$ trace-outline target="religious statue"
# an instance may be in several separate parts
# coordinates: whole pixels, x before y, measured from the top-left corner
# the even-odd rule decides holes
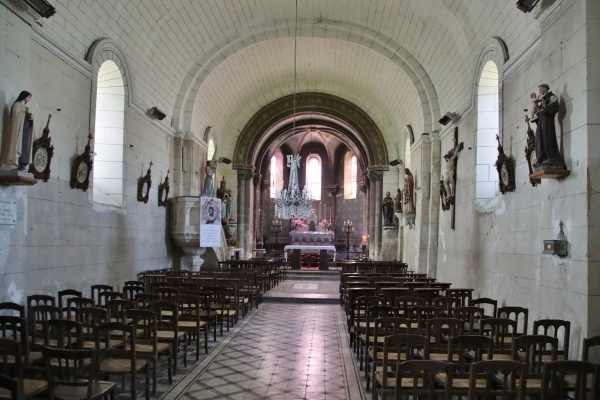
[[[9,127],[2,137],[2,146],[0,154],[0,170],[4,171],[17,170],[22,171],[26,169],[30,163],[33,139],[33,118],[26,105],[32,97],[31,93],[23,90],[12,105],[11,110]]]
[[[233,202],[232,193],[230,189],[228,189],[224,195],[223,200],[223,205],[222,209],[224,213],[224,221],[228,221],[232,219],[231,213],[232,209]]]
[[[560,154],[556,134],[554,118],[559,109],[558,97],[549,90],[549,85],[545,84],[538,85],[539,97],[533,102],[540,107],[532,112],[531,122],[536,122],[537,125],[535,133],[535,150],[536,158],[534,166],[535,170],[542,169],[564,169],[564,163]],[[537,111],[537,120],[534,120],[534,111]]]
[[[383,220],[383,225],[386,226],[394,225],[393,221],[394,211],[394,202],[391,196],[390,197],[390,192],[386,192],[386,195],[383,200],[382,205],[384,221]]]
[[[395,212],[398,213],[402,213],[402,193],[401,189],[397,189],[396,201],[395,202],[396,207]]]
[[[405,168],[405,179],[402,197],[403,197],[404,201],[404,212],[407,214],[415,214],[414,193],[414,178],[409,168]]]
[[[457,159],[460,152],[463,148],[463,143],[458,144],[458,133],[455,128],[453,139],[453,147],[443,156],[446,161],[446,170],[444,176],[443,183],[447,196],[446,201],[449,205],[454,203],[454,199],[456,184],[456,171]]]
[[[216,148],[215,153],[212,160],[208,162],[205,168],[205,177],[203,189],[202,196],[209,197],[215,197],[214,176],[218,163],[230,164],[231,160],[224,157],[216,159]],[[221,185],[223,185],[225,181],[221,181]]]

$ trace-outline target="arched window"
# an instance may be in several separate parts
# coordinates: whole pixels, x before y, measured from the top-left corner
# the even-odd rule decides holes
[[[207,155],[207,161],[213,160],[212,159],[215,153],[215,146],[214,141],[211,137],[208,142]]]
[[[477,91],[477,127],[476,180],[476,204],[478,209],[484,211],[494,206],[496,202],[496,197],[498,190],[498,176],[494,165],[497,158],[497,144],[496,137],[499,133],[500,110],[499,105],[499,75],[498,68],[495,62],[490,60],[485,63],[480,74]]]
[[[277,192],[282,190],[283,180],[283,156],[281,150],[277,149],[271,158],[270,163],[269,171],[270,191],[270,198],[275,198]]]
[[[356,199],[357,189],[357,175],[358,171],[357,158],[352,152],[347,152],[344,158],[344,199]]]
[[[93,170],[93,201],[118,206],[123,206],[123,184],[124,162],[123,154],[124,136],[125,90],[123,75],[118,65],[114,61],[108,60],[101,64],[97,76],[97,90],[95,110],[94,150],[95,154]]]
[[[317,201],[321,201],[321,162],[317,155],[310,155],[307,160],[306,175],[306,186],[309,190],[313,200]]]

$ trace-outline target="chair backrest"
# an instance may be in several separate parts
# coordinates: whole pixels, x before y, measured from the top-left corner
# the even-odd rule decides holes
[[[83,333],[82,324],[76,321],[61,319],[52,319],[44,323],[44,343],[46,347],[67,348],[75,349],[77,348],[81,348],[83,344]]]
[[[433,299],[433,305],[442,309],[442,313],[447,317],[452,317],[455,308],[460,307],[461,302],[459,298],[453,297],[443,297],[441,296]]]
[[[66,302],[67,303],[66,308],[66,314],[67,318],[76,318],[77,314],[77,310],[84,307],[91,307],[95,306],[94,300],[92,298],[80,297],[69,297]]]
[[[124,295],[122,292],[114,291],[110,291],[106,290],[108,291],[103,291],[99,293],[98,294],[98,301],[97,305],[101,307],[106,307],[108,302],[112,300],[124,299]]]
[[[136,308],[141,309],[146,309],[149,304],[155,301],[160,300],[160,296],[158,294],[152,293],[140,293],[136,295],[135,300],[137,304]]]
[[[522,335],[514,338],[512,349],[512,360],[522,360],[528,364],[528,374],[531,378],[536,377],[541,378],[542,371],[545,364],[550,361],[555,361],[557,356],[558,339],[550,336],[542,335]]]
[[[136,333],[136,340],[138,344],[146,345],[151,347],[151,350],[147,353],[153,353],[156,358],[158,351],[157,344],[158,346],[157,335],[157,319],[156,314],[151,310],[131,309],[126,311],[127,317],[131,319],[131,323]]]
[[[77,310],[76,317],[76,321],[82,325],[82,333],[85,340],[92,341],[94,340],[95,336],[94,330],[98,324],[104,323],[108,322],[108,313],[105,308],[97,307],[82,307]]]
[[[523,307],[517,306],[507,306],[498,308],[497,315],[500,318],[508,318],[517,321],[517,332],[514,334],[517,336],[526,335],[528,331],[528,309]]]
[[[454,365],[455,375],[463,377],[469,376],[468,375],[471,362],[480,362],[485,354],[488,359],[492,359],[493,349],[493,342],[491,338],[477,335],[457,335],[449,339],[448,350],[448,361]]]
[[[0,316],[0,338],[4,339],[8,339],[19,343],[21,355],[23,356],[23,365],[28,366],[30,365],[29,358],[29,345],[28,324],[25,318],[14,316]]]
[[[133,300],[119,299],[114,299],[106,301],[106,308],[108,312],[108,317],[114,322],[126,322],[126,311],[130,309],[134,309],[138,307],[137,303]]]
[[[513,398],[518,399],[525,399],[527,368],[526,364],[518,361],[510,360],[488,360],[472,363],[470,367],[469,389],[468,396],[469,400],[488,399],[495,399],[498,397],[505,399]]]
[[[484,309],[480,307],[472,306],[462,306],[454,309],[454,313],[453,317],[459,319],[463,321],[464,327],[464,332],[467,333],[476,334],[479,330],[479,324],[480,320],[484,317]]]
[[[461,306],[471,306],[473,289],[467,288],[448,288],[446,291],[446,297],[455,297],[459,298],[461,302]]]
[[[590,350],[599,346],[600,346],[600,335],[592,337],[586,338],[583,340],[582,353],[582,360],[585,361],[590,361]],[[598,360],[594,360],[597,362],[598,364]]]
[[[100,305],[100,303],[99,294],[106,291],[113,291],[113,286],[104,284],[98,284],[96,285],[92,285],[91,288],[91,297],[93,298],[96,305]]]
[[[71,297],[81,297],[83,296],[82,292],[74,289],[65,289],[58,292],[58,305],[63,311],[67,306],[67,299]]]
[[[484,309],[484,314],[485,318],[495,318],[497,315],[498,305],[498,301],[490,298],[482,297],[483,298],[473,299],[471,304],[474,306],[480,307]]]
[[[570,343],[570,321],[558,319],[543,319],[541,320],[534,321],[533,328],[533,334],[553,336],[559,339],[559,345],[558,354],[563,356],[565,360],[568,360],[569,347]]]
[[[397,364],[396,369],[396,383],[395,399],[399,400],[406,398],[426,398],[431,399],[436,398],[445,399],[449,399],[448,391],[449,385],[446,383],[451,380],[452,372],[452,365],[446,362],[431,360],[409,360]],[[437,377],[440,374],[446,374],[446,382],[442,385],[437,385]],[[407,382],[407,385],[397,384],[400,382]]]
[[[596,400],[600,399],[600,365],[593,363],[584,361],[564,360],[549,362],[545,365],[542,380],[541,399],[568,399],[581,400],[592,399]]]
[[[480,323],[479,335],[488,336],[492,338],[494,342],[494,353],[511,354],[512,350],[512,345],[515,335],[517,327],[517,322],[507,318],[484,318]]]
[[[132,371],[135,367],[136,356],[135,351],[136,337],[134,327],[130,324],[119,322],[107,322],[99,324],[95,327],[95,345],[99,352],[100,363],[103,359],[112,357],[117,358],[130,359]]]
[[[427,326],[427,321],[434,318],[438,318],[441,313],[441,309],[437,307],[433,306],[425,305],[415,305],[410,307],[408,317],[410,319],[417,325],[417,328],[422,334],[426,334]]]
[[[126,299],[131,300],[135,299],[136,295],[145,292],[143,285],[141,286],[136,286],[132,285],[130,286],[124,286],[122,290],[124,295],[125,300]]]
[[[426,323],[426,335],[429,339],[430,347],[430,351],[438,353],[446,352],[448,347],[448,339],[451,337],[461,335],[463,331],[463,324],[461,320],[455,318],[441,317],[429,319]]]
[[[26,317],[25,312],[25,307],[22,305],[12,302],[1,302],[0,305],[0,315],[18,316],[24,318]]]
[[[429,342],[426,336],[415,334],[393,334],[385,337],[384,341],[382,357],[383,383],[383,388],[388,387],[387,378],[393,370],[400,359],[408,361],[414,359],[419,356],[419,352],[422,352],[425,359],[429,358]]]
[[[47,379],[50,392],[50,398],[55,398],[55,391],[57,386],[66,387],[70,387],[77,391],[85,387],[87,395],[86,398],[91,398],[92,389],[98,374],[97,351],[95,348],[89,349],[64,349],[45,347],[42,349]],[[88,360],[92,361],[88,366]]]

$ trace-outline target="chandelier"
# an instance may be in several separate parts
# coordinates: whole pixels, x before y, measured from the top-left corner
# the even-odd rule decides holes
[[[287,154],[287,165],[290,169],[290,178],[288,188],[284,188],[280,191],[276,192],[275,201],[275,217],[283,219],[305,219],[312,213],[312,197],[309,190],[306,187],[300,191],[298,180],[297,170],[301,159],[300,155],[293,156]]]

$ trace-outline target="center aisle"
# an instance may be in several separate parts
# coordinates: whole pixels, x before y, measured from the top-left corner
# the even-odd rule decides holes
[[[303,400],[343,399],[358,400],[364,398],[349,348],[344,317],[340,304],[263,303],[259,308],[245,318],[228,337],[223,340],[206,358],[165,395],[163,399],[263,399],[282,400],[286,399]],[[296,281],[297,284],[310,284],[312,281]]]

